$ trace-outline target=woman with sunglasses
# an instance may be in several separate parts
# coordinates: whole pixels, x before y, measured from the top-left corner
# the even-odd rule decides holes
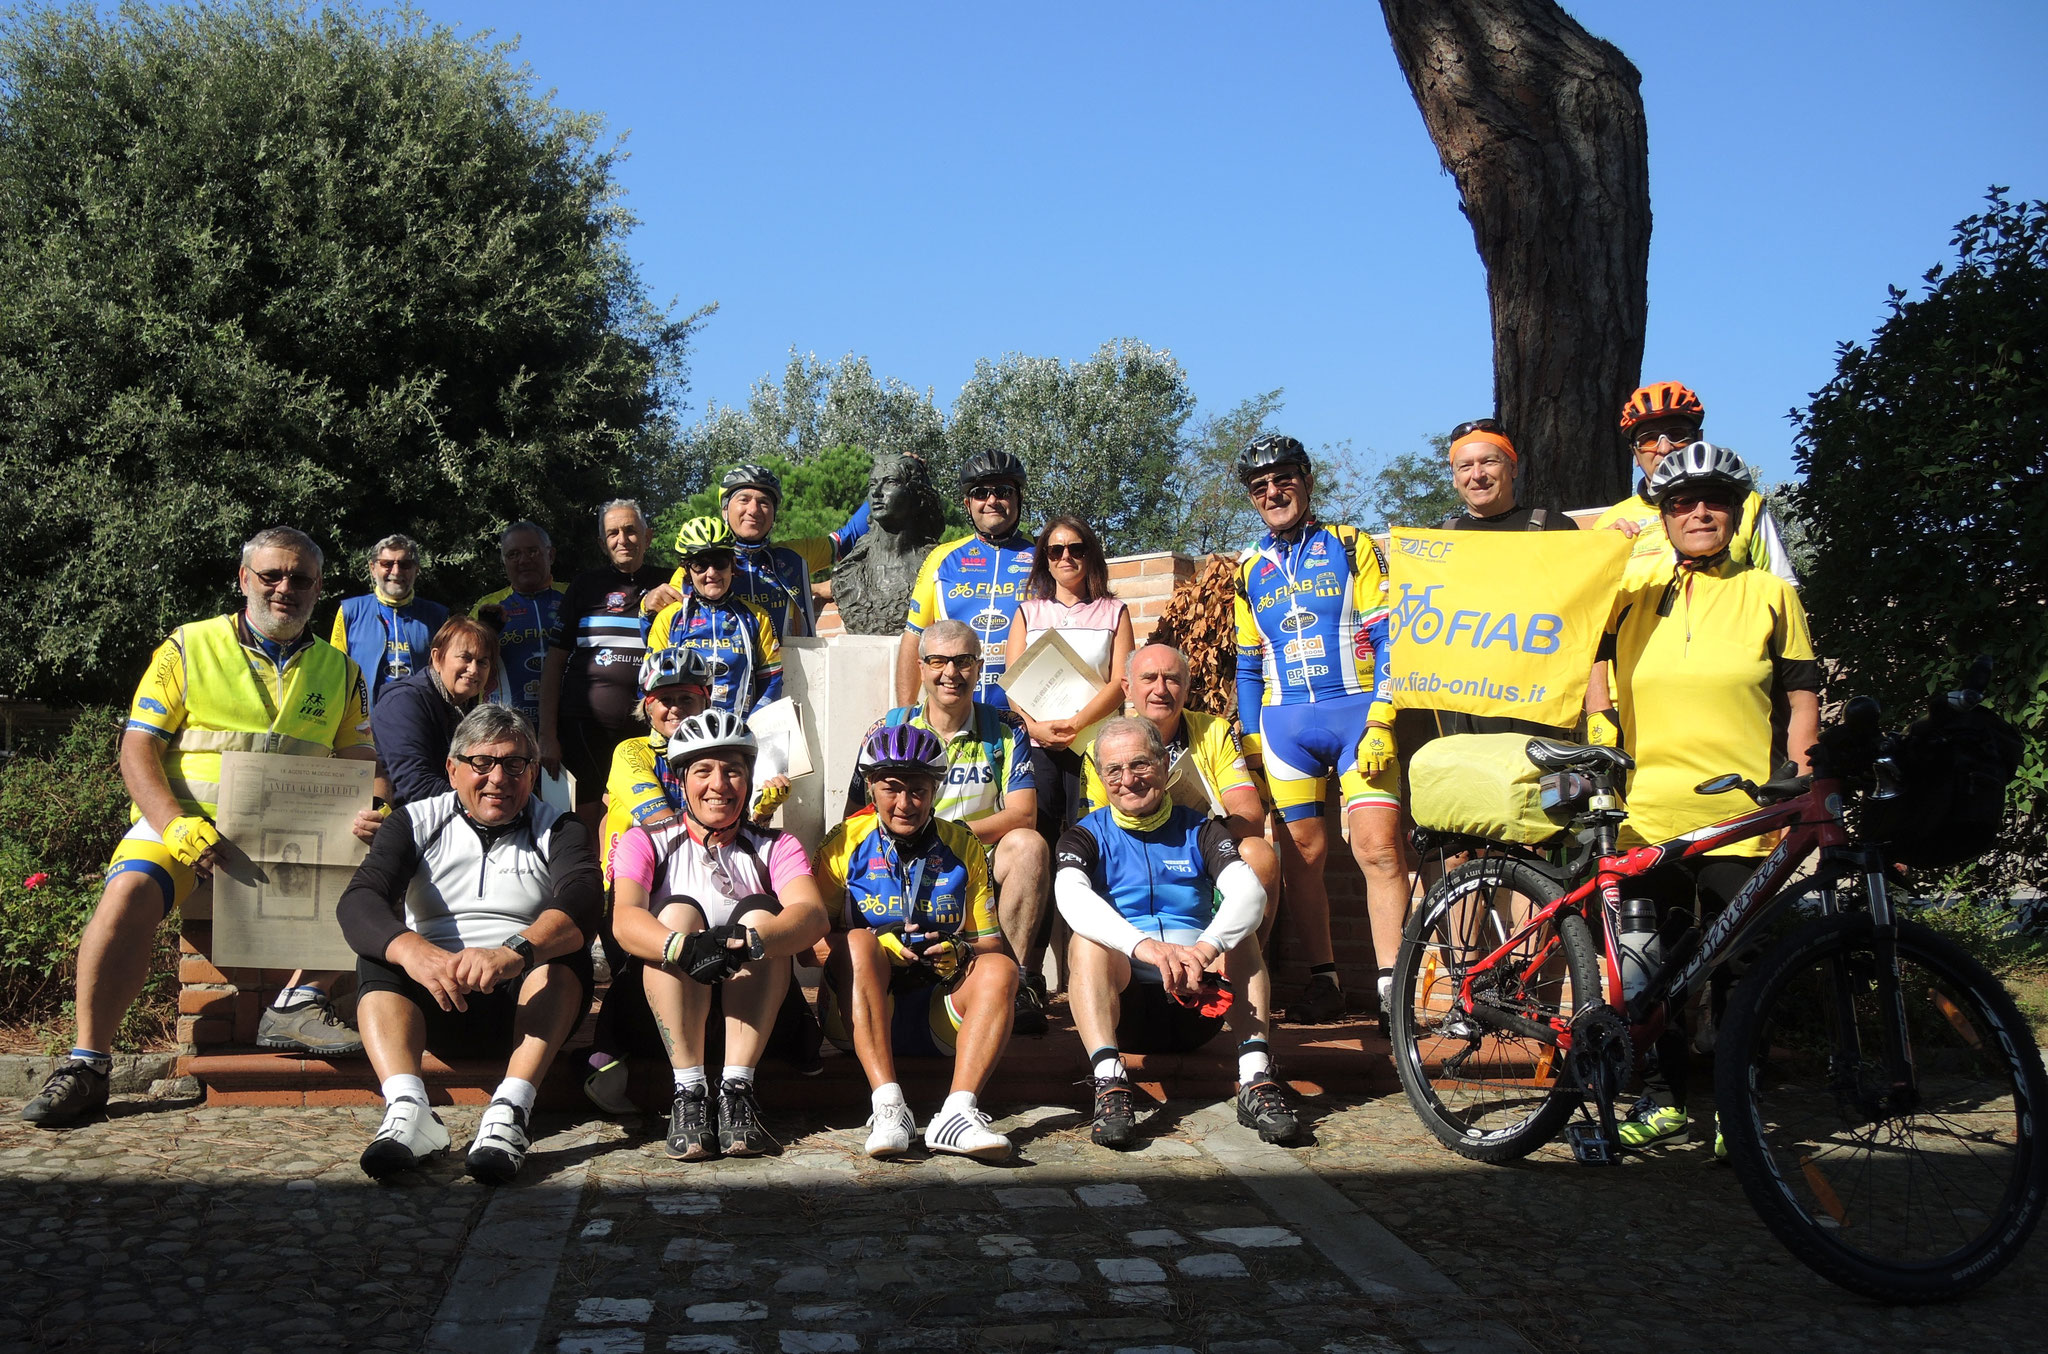
[[[1697,441],[1663,457],[1644,489],[1660,513],[1659,531],[1671,544],[1660,579],[1621,590],[1598,654],[1614,666],[1612,696],[1603,666],[1596,662],[1586,700],[1591,741],[1624,746],[1635,758],[1620,841],[1623,850],[1699,834],[1730,814],[1726,801],[1693,792],[1706,779],[1733,771],[1761,784],[1787,756],[1803,774],[1818,733],[1819,672],[1800,599],[1790,583],[1735,556],[1742,505],[1752,492],[1752,472],[1734,452]],[[1773,842],[1754,838],[1711,853],[1669,863],[1637,881],[1663,917],[1676,907],[1691,910],[1704,929],[1752,875]],[[1684,1132],[1688,1042],[1681,1022],[1663,1036],[1644,1100],[1619,1131],[1625,1144],[1639,1146]]]
[[[1655,582],[1669,566],[1671,544],[1663,531],[1662,516],[1648,493],[1649,481],[1666,455],[1701,439],[1705,409],[1697,394],[1679,382],[1658,382],[1636,389],[1625,405],[1619,422],[1641,476],[1636,493],[1602,513],[1594,522],[1594,529],[1616,529],[1634,541],[1623,580],[1624,589]],[[1752,487],[1742,502],[1729,548],[1734,559],[1768,571],[1795,587],[1799,585],[1777,523],[1762,495]]]
[[[1124,695],[1120,677],[1135,642],[1127,606],[1109,592],[1106,559],[1099,538],[1086,523],[1068,515],[1051,518],[1036,540],[1031,571],[1022,588],[1023,597],[1009,627],[1005,651],[1006,668],[1015,666],[1033,641],[1047,631],[1056,632],[1091,669],[1099,684],[1095,693],[1079,710],[1063,715],[1018,710],[1033,741],[1042,830],[1055,836],[1071,823],[1080,804],[1082,760],[1072,746],[1082,730],[1121,711]]]

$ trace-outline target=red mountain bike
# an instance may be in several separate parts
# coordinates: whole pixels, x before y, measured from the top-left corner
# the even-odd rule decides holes
[[[1525,847],[1437,836],[1430,847],[1488,853],[1446,873],[1411,916],[1393,974],[1391,1030],[1395,1066],[1414,1109],[1444,1144],[1470,1158],[1498,1163],[1523,1157],[1567,1127],[1580,1161],[1617,1159],[1615,1102],[1657,1036],[1724,962],[1768,947],[1731,989],[1717,1040],[1714,1097],[1732,1168],[1765,1224],[1798,1259],[1837,1284],[1886,1303],[1950,1299],[1986,1281],[2016,1256],[2042,1214],[2048,1171],[2036,1121],[2048,1102],[2048,1077],[2027,1026],[1996,979],[1962,949],[1895,911],[1895,878],[1879,847],[1855,840],[1844,821],[1845,798],[1897,792],[1896,769],[1876,731],[1877,705],[1860,699],[1813,751],[1813,774],[1756,784],[1731,774],[1700,785],[1702,795],[1745,789],[1759,806],[1694,838],[1616,853],[1616,830],[1625,815],[1617,787],[1633,762],[1618,750],[1531,739],[1528,756],[1543,771],[1546,802],[1570,811],[1579,849],[1559,863]],[[1672,936],[1635,996],[1622,999],[1624,955],[1622,909],[1630,881],[1657,866],[1782,829],[1785,835],[1717,919]],[[1817,851],[1818,867],[1788,890],[1787,881]]]

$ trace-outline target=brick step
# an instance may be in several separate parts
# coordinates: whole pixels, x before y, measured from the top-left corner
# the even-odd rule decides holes
[[[184,1058],[178,1071],[199,1078],[210,1105],[372,1105],[382,1102],[367,1058],[326,1059],[254,1049],[227,1049]],[[1283,1076],[1301,1094],[1381,1095],[1398,1089],[1386,1044],[1370,1020],[1316,1027],[1278,1026],[1272,1039]],[[1083,1093],[1073,1084],[1087,1075],[1085,1053],[1059,1002],[1054,1004],[1046,1037],[1013,1039],[988,1087],[991,1104],[1079,1104]],[[758,1090],[765,1108],[783,1110],[860,1109],[869,1105],[869,1089],[857,1059],[826,1044],[821,1072],[807,1078],[772,1060],[762,1067]],[[1194,1054],[1125,1056],[1134,1084],[1156,1099],[1174,1097],[1221,1098],[1235,1086],[1235,1048],[1226,1032]],[[435,1104],[484,1105],[503,1073],[503,1060],[442,1060],[428,1054],[423,1073]],[[952,1061],[908,1057],[899,1061],[899,1076],[914,1104],[925,1105],[945,1096]],[[592,1109],[580,1091],[585,1069],[570,1058],[558,1058],[540,1088],[540,1107],[559,1110]],[[633,1059],[629,1071],[629,1094],[650,1113],[667,1109],[672,1085],[667,1064],[655,1059]],[[589,1021],[567,1045],[571,1051],[589,1047]]]

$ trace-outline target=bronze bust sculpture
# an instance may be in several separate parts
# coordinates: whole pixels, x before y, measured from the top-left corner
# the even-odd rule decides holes
[[[944,506],[922,458],[887,453],[876,457],[870,473],[868,498],[871,528],[833,572],[833,596],[847,633],[893,635],[902,634],[917,573],[931,547],[937,543],[943,531]]]

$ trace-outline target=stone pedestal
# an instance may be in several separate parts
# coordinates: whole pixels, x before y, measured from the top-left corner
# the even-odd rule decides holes
[[[792,637],[784,642],[784,690],[801,708],[814,769],[813,774],[793,779],[791,793],[780,812],[780,824],[813,849],[844,816],[847,794],[863,735],[894,703],[892,690],[899,637],[844,634],[827,639]]]

